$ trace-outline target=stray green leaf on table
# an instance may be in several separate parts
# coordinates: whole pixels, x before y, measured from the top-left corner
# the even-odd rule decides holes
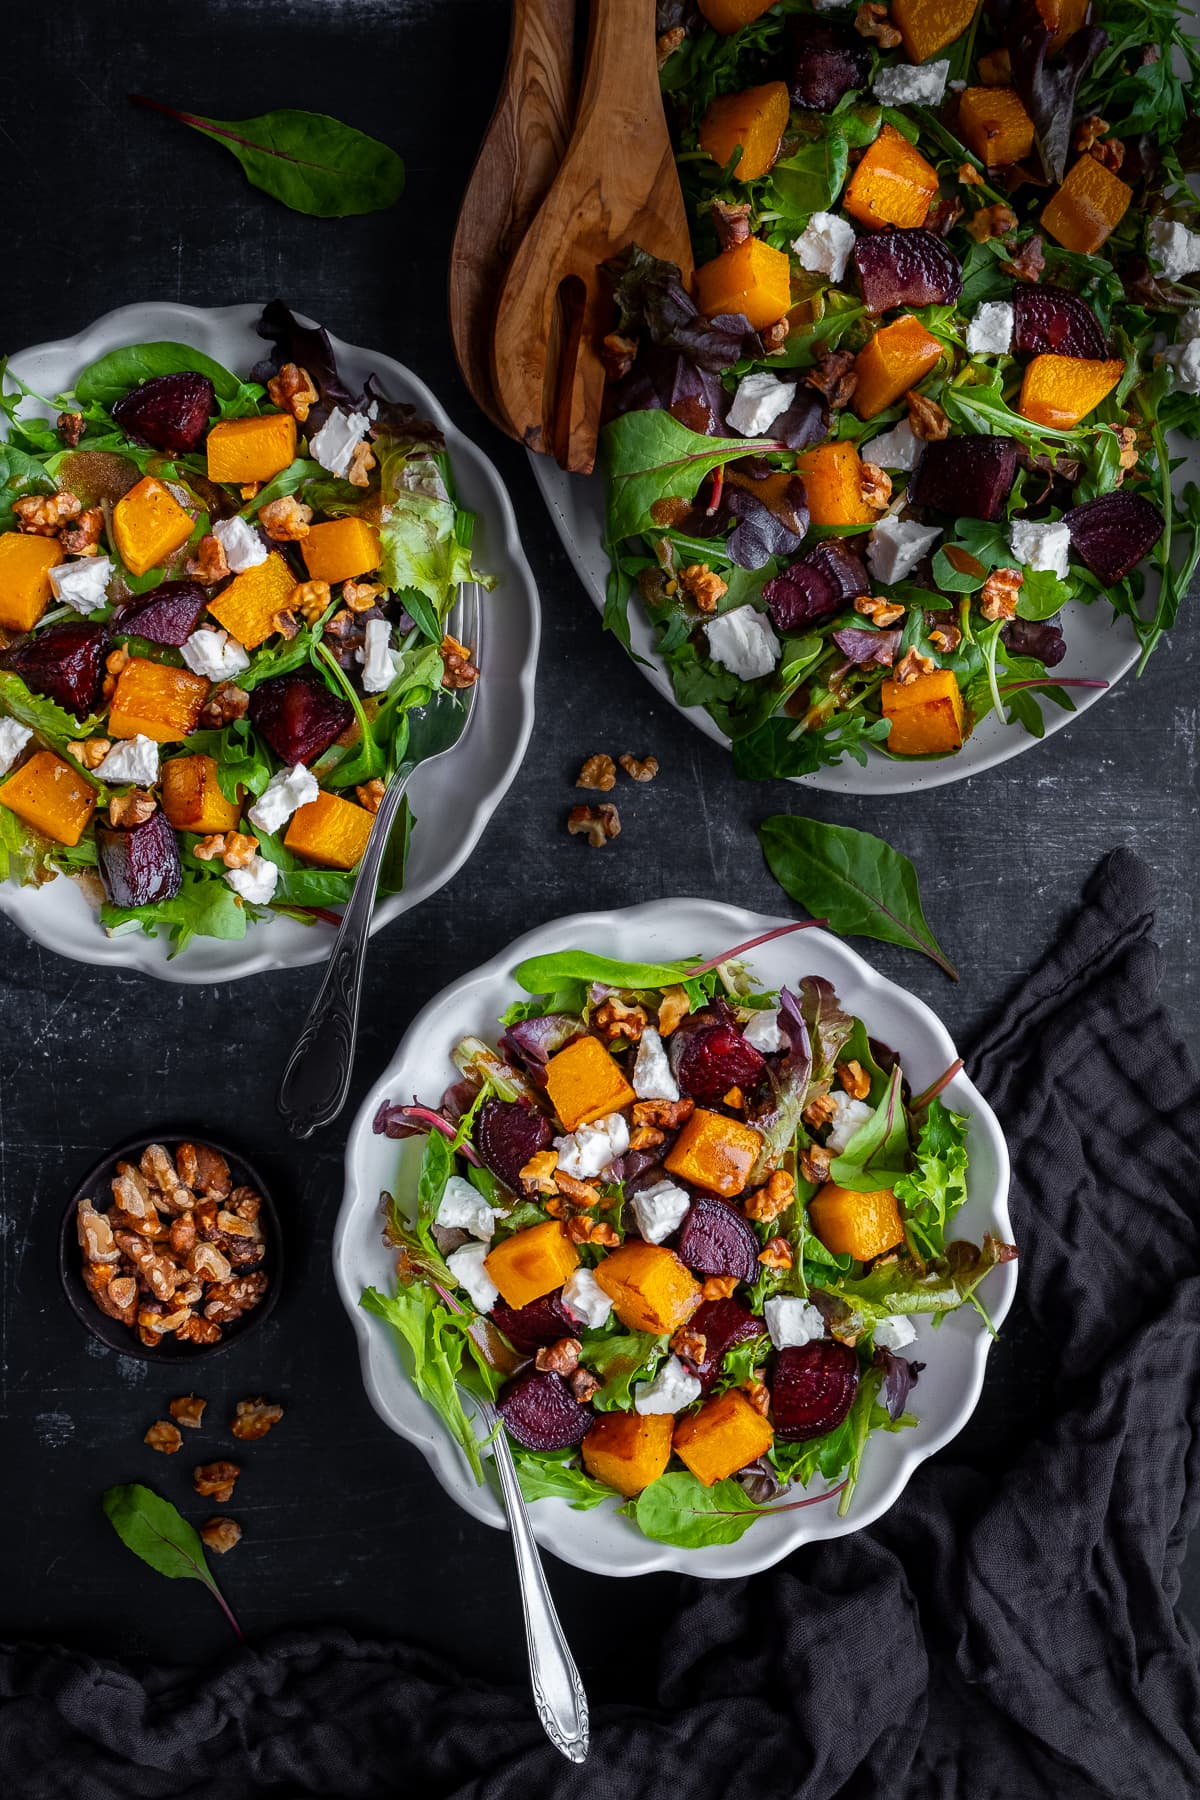
[[[242,1639],[242,1631],[208,1568],[202,1541],[195,1530],[169,1501],[140,1483],[110,1487],[103,1497],[103,1510],[123,1543],[152,1569],[169,1578],[198,1579],[216,1599],[238,1637]]]

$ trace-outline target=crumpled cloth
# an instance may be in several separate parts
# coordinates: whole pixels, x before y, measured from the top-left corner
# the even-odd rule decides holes
[[[242,1796],[412,1796],[414,1800],[873,1800],[1180,1800],[1200,1794],[1198,1636],[1175,1611],[1181,1553],[1196,1519],[1200,1271],[1200,1116],[1196,1074],[1159,998],[1160,956],[1151,939],[1153,888],[1146,868],[1127,851],[1114,851],[1090,879],[1083,907],[1036,973],[1023,983],[971,1059],[972,1073],[1001,1116],[1014,1156],[1013,1218],[1021,1250],[1019,1298],[1007,1326],[1026,1348],[1029,1417],[1009,1442],[988,1431],[988,1392],[964,1437],[918,1471],[892,1511],[866,1532],[796,1553],[783,1567],[741,1583],[681,1582],[682,1604],[625,1703],[595,1709],[591,1758],[581,1770],[564,1763],[543,1738],[525,1688],[489,1689],[415,1647],[297,1629],[235,1653],[219,1671],[120,1669],[59,1648],[15,1647],[0,1654],[0,1790],[12,1800],[242,1800]]]

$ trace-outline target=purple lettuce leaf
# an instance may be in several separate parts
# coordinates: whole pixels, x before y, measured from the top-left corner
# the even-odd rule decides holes
[[[723,499],[725,513],[738,522],[726,542],[726,552],[736,565],[748,570],[761,569],[771,558],[792,554],[803,541],[778,514],[750,490],[739,487],[727,487]],[[796,507],[797,522],[807,528],[808,508],[802,503]]]
[[[655,344],[680,350],[702,369],[715,372],[726,369],[742,358],[763,356],[762,340],[743,314],[723,315],[705,319],[683,285],[679,266],[654,257],[634,244],[603,266],[613,284],[618,332],[633,339],[645,335]]]
[[[679,350],[651,346],[642,351],[629,374],[609,386],[606,397],[609,410],[615,416],[631,411],[666,410],[690,429],[702,435],[724,435],[725,419],[730,399],[717,374],[697,367]]]
[[[499,1042],[499,1049],[502,1055],[521,1064],[537,1080],[542,1080],[547,1060],[584,1031],[583,1021],[579,1017],[560,1014],[548,1014],[519,1021],[509,1026]]]
[[[319,400],[310,410],[306,426],[309,437],[322,425],[334,409],[353,411],[362,409],[365,395],[352,393],[346,385],[338,368],[330,337],[325,328],[303,326],[282,300],[277,298],[266,305],[256,327],[258,335],[274,344],[274,354],[259,361],[251,371],[251,378],[264,384],[286,363],[293,362],[307,371],[319,392]]]
[[[874,630],[863,627],[846,627],[831,633],[832,639],[850,663],[860,665],[876,660],[886,665],[891,665],[902,634],[899,629]]]
[[[786,444],[788,448],[798,451],[820,442],[828,435],[829,421],[825,403],[814,388],[801,387],[791,405],[779,416],[771,427],[769,435],[773,441]]]
[[[767,1072],[771,1096],[750,1120],[763,1136],[763,1144],[751,1180],[756,1179],[760,1169],[779,1156],[791,1144],[809,1094],[813,1068],[812,1044],[808,1024],[796,995],[785,986],[780,992],[778,1024],[788,1041],[788,1050],[767,1058]]]
[[[854,1026],[854,1019],[842,1009],[832,982],[820,977],[806,977],[800,983],[800,1008],[813,1049],[812,1079],[814,1083],[827,1083],[832,1079],[838,1057]]]
[[[1013,86],[1034,125],[1036,147],[1047,177],[1057,184],[1063,180],[1071,148],[1077,93],[1087,71],[1108,40],[1107,33],[1097,26],[1085,26],[1074,33],[1051,60],[1048,55],[1052,34],[1027,0],[989,0],[988,15],[1010,52]]]
[[[882,1370],[883,1377],[879,1393],[879,1401],[887,1410],[890,1418],[894,1423],[905,1411],[909,1394],[925,1365],[896,1355],[887,1348],[879,1347],[874,1351],[873,1364]]]

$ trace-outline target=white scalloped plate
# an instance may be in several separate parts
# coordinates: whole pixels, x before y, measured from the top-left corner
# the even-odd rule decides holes
[[[466,861],[521,764],[532,727],[540,620],[534,579],[525,559],[511,502],[493,464],[454,426],[426,385],[395,359],[332,339],[341,366],[353,386],[373,370],[391,396],[412,403],[444,431],[462,502],[479,516],[475,546],[480,566],[497,575],[497,587],[485,597],[482,678],[464,750],[413,775],[410,792],[416,818],[405,890],[378,905],[371,929],[375,932],[437,892]],[[128,968],[172,982],[208,983],[317,962],[329,953],[332,931],[279,916],[250,927],[241,943],[199,938],[172,961],[165,940],[138,933],[108,938],[78,885],[62,876],[41,890],[0,883],[0,909],[33,939],[60,954],[99,965]],[[10,369],[36,392],[49,398],[68,389],[84,367],[116,347],[143,341],[184,341],[243,375],[267,348],[254,329],[262,308],[250,304],[202,309],[163,301],[117,308],[75,337],[26,349],[10,360]]]
[[[393,1142],[372,1132],[374,1114],[385,1098],[437,1100],[454,1075],[449,1052],[469,1032],[494,1040],[497,1017],[518,994],[510,972],[525,957],[578,946],[623,959],[659,960],[691,953],[712,955],[788,921],[704,900],[677,897],[622,910],[577,914],[541,927],[442,992],[413,1020],[386,1072],[370,1091],[350,1131],[346,1155],[346,1193],[335,1231],[333,1258],[339,1292],[356,1331],[366,1392],[384,1423],[419,1448],[448,1495],[479,1521],[502,1527],[502,1507],[490,1488],[477,1487],[457,1445],[409,1384],[390,1329],[361,1310],[358,1297],[368,1284],[390,1292],[395,1258],[381,1242],[380,1192],[413,1188],[421,1141]],[[921,1422],[914,1428],[872,1438],[849,1513],[839,1519],[835,1501],[758,1520],[737,1544],[690,1550],[653,1543],[618,1513],[616,1499],[592,1511],[575,1512],[561,1499],[542,1499],[530,1507],[537,1541],[570,1564],[608,1576],[668,1570],[714,1578],[738,1577],[772,1565],[803,1544],[849,1534],[876,1519],[894,1503],[921,1462],[951,1440],[967,1422],[980,1396],[991,1338],[979,1315],[969,1306],[947,1317],[937,1330],[920,1321],[913,1353],[926,1364],[911,1403]],[[872,1033],[899,1051],[915,1091],[932,1082],[957,1056],[951,1037],[931,1010],[826,932],[811,928],[763,946],[746,959],[757,979],[773,988],[811,972],[832,980],[845,1007],[865,1019]],[[945,1091],[946,1104],[969,1117],[970,1191],[955,1232],[978,1242],[985,1231],[1010,1242],[1008,1151],[996,1118],[969,1079],[960,1072]],[[1009,1311],[1016,1285],[1016,1264],[993,1269],[982,1286],[982,1298],[997,1326]]]

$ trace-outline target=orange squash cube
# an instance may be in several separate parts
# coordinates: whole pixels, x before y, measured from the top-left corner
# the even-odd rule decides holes
[[[1033,122],[1013,87],[968,87],[961,96],[959,108],[959,132],[962,139],[988,169],[1007,166],[1019,161],[1031,152],[1034,140]]]
[[[735,179],[748,182],[767,173],[778,157],[781,140],[789,120],[790,98],[787,86],[783,81],[774,81],[736,93],[718,96],[709,106],[699,127],[698,140],[700,148],[708,153],[722,169],[740,147],[741,155],[734,169]]]
[[[1122,359],[1088,359],[1047,353],[1035,356],[1025,370],[1017,411],[1032,422],[1065,430],[1073,428],[1119,384],[1126,365]]]
[[[295,419],[288,412],[220,421],[209,432],[206,442],[208,478],[215,482],[245,484],[268,481],[290,465],[296,455],[297,432]]]
[[[334,583],[377,570],[382,558],[382,548],[377,530],[362,518],[350,516],[312,526],[300,545],[310,579]]]
[[[219,786],[216,761],[208,755],[196,754],[175,757],[161,765],[162,808],[169,822],[176,830],[206,835],[236,829],[240,819],[240,805],[226,799]]]
[[[730,34],[758,18],[773,4],[775,0],[698,0],[699,10],[716,31],[726,35]]]
[[[725,1198],[735,1197],[743,1191],[762,1145],[761,1133],[741,1121],[698,1107],[686,1121],[663,1165],[671,1173]]]
[[[264,562],[242,572],[214,599],[209,600],[208,611],[230,635],[248,649],[254,649],[277,629],[275,619],[286,608],[298,581],[281,553],[273,550]]]
[[[738,1389],[730,1389],[718,1397],[705,1402],[696,1413],[684,1417],[676,1424],[673,1440],[674,1451],[703,1485],[710,1487],[736,1473],[770,1449],[774,1434],[772,1425]]]
[[[117,501],[112,511],[112,533],[115,546],[126,568],[136,576],[144,575],[185,544],[193,530],[193,520],[163,482],[148,476],[140,480]]]
[[[580,1263],[578,1252],[556,1219],[514,1233],[499,1241],[484,1260],[484,1266],[508,1306],[520,1308],[561,1287]]]
[[[579,1125],[592,1122],[633,1103],[636,1096],[615,1059],[597,1037],[586,1036],[578,1039],[550,1058],[546,1067],[547,1091],[552,1105],[567,1132],[573,1132]]]
[[[964,712],[962,694],[953,671],[936,669],[907,684],[901,684],[890,678],[883,680],[880,690],[882,714],[892,721],[886,747],[898,755],[920,755],[955,752],[962,747]]]
[[[859,417],[866,421],[889,407],[928,374],[942,355],[942,346],[913,315],[906,315],[878,329],[856,357],[854,368],[856,379],[853,406]]]
[[[0,534],[0,626],[11,631],[31,630],[46,609],[52,594],[48,571],[63,561],[63,553],[56,539],[13,531]]]
[[[1069,169],[1063,182],[1042,211],[1041,223],[1060,245],[1070,251],[1089,255],[1097,250],[1121,221],[1132,199],[1133,189],[1090,154],[1083,154]]]
[[[95,808],[98,793],[71,764],[48,751],[38,751],[0,786],[0,803],[35,830],[63,845],[74,846],[78,844]]]
[[[120,673],[110,703],[107,734],[124,740],[142,734],[162,744],[185,739],[195,729],[210,686],[207,679],[192,672],[142,658],[133,658]]]
[[[808,1211],[812,1230],[833,1256],[847,1254],[859,1261],[871,1261],[904,1240],[903,1225],[894,1194],[891,1189],[862,1192],[847,1189],[828,1181],[809,1202]]]
[[[876,516],[864,500],[861,461],[856,446],[848,440],[838,440],[819,445],[796,456],[796,471],[803,479],[811,523],[815,525],[869,524]]]
[[[752,236],[696,269],[696,292],[700,309],[707,317],[743,313],[756,331],[778,322],[789,309],[791,302],[791,272],[787,255]]]
[[[923,227],[938,184],[937,171],[905,136],[887,123],[858,163],[843,202],[846,211],[869,228],[882,226]]]
[[[365,808],[326,791],[321,791],[316,800],[299,808],[293,816],[284,839],[285,846],[308,860],[345,871],[355,868],[364,853],[374,818]]]
[[[1053,53],[1083,26],[1087,19],[1090,7],[1090,0],[1036,0],[1036,7],[1043,23],[1053,34],[1049,46],[1049,52]]]
[[[891,21],[900,32],[908,56],[913,63],[925,62],[941,50],[961,37],[970,24],[976,10],[976,0],[892,0]]]
[[[684,1324],[701,1301],[701,1285],[673,1252],[665,1247],[630,1239],[601,1260],[594,1270],[596,1281],[610,1298],[618,1319],[630,1329],[666,1336]]]
[[[582,1460],[589,1474],[629,1498],[635,1497],[663,1473],[670,1458],[675,1421],[669,1414],[640,1415],[635,1413],[611,1412],[602,1414],[584,1438],[581,1448]]]

